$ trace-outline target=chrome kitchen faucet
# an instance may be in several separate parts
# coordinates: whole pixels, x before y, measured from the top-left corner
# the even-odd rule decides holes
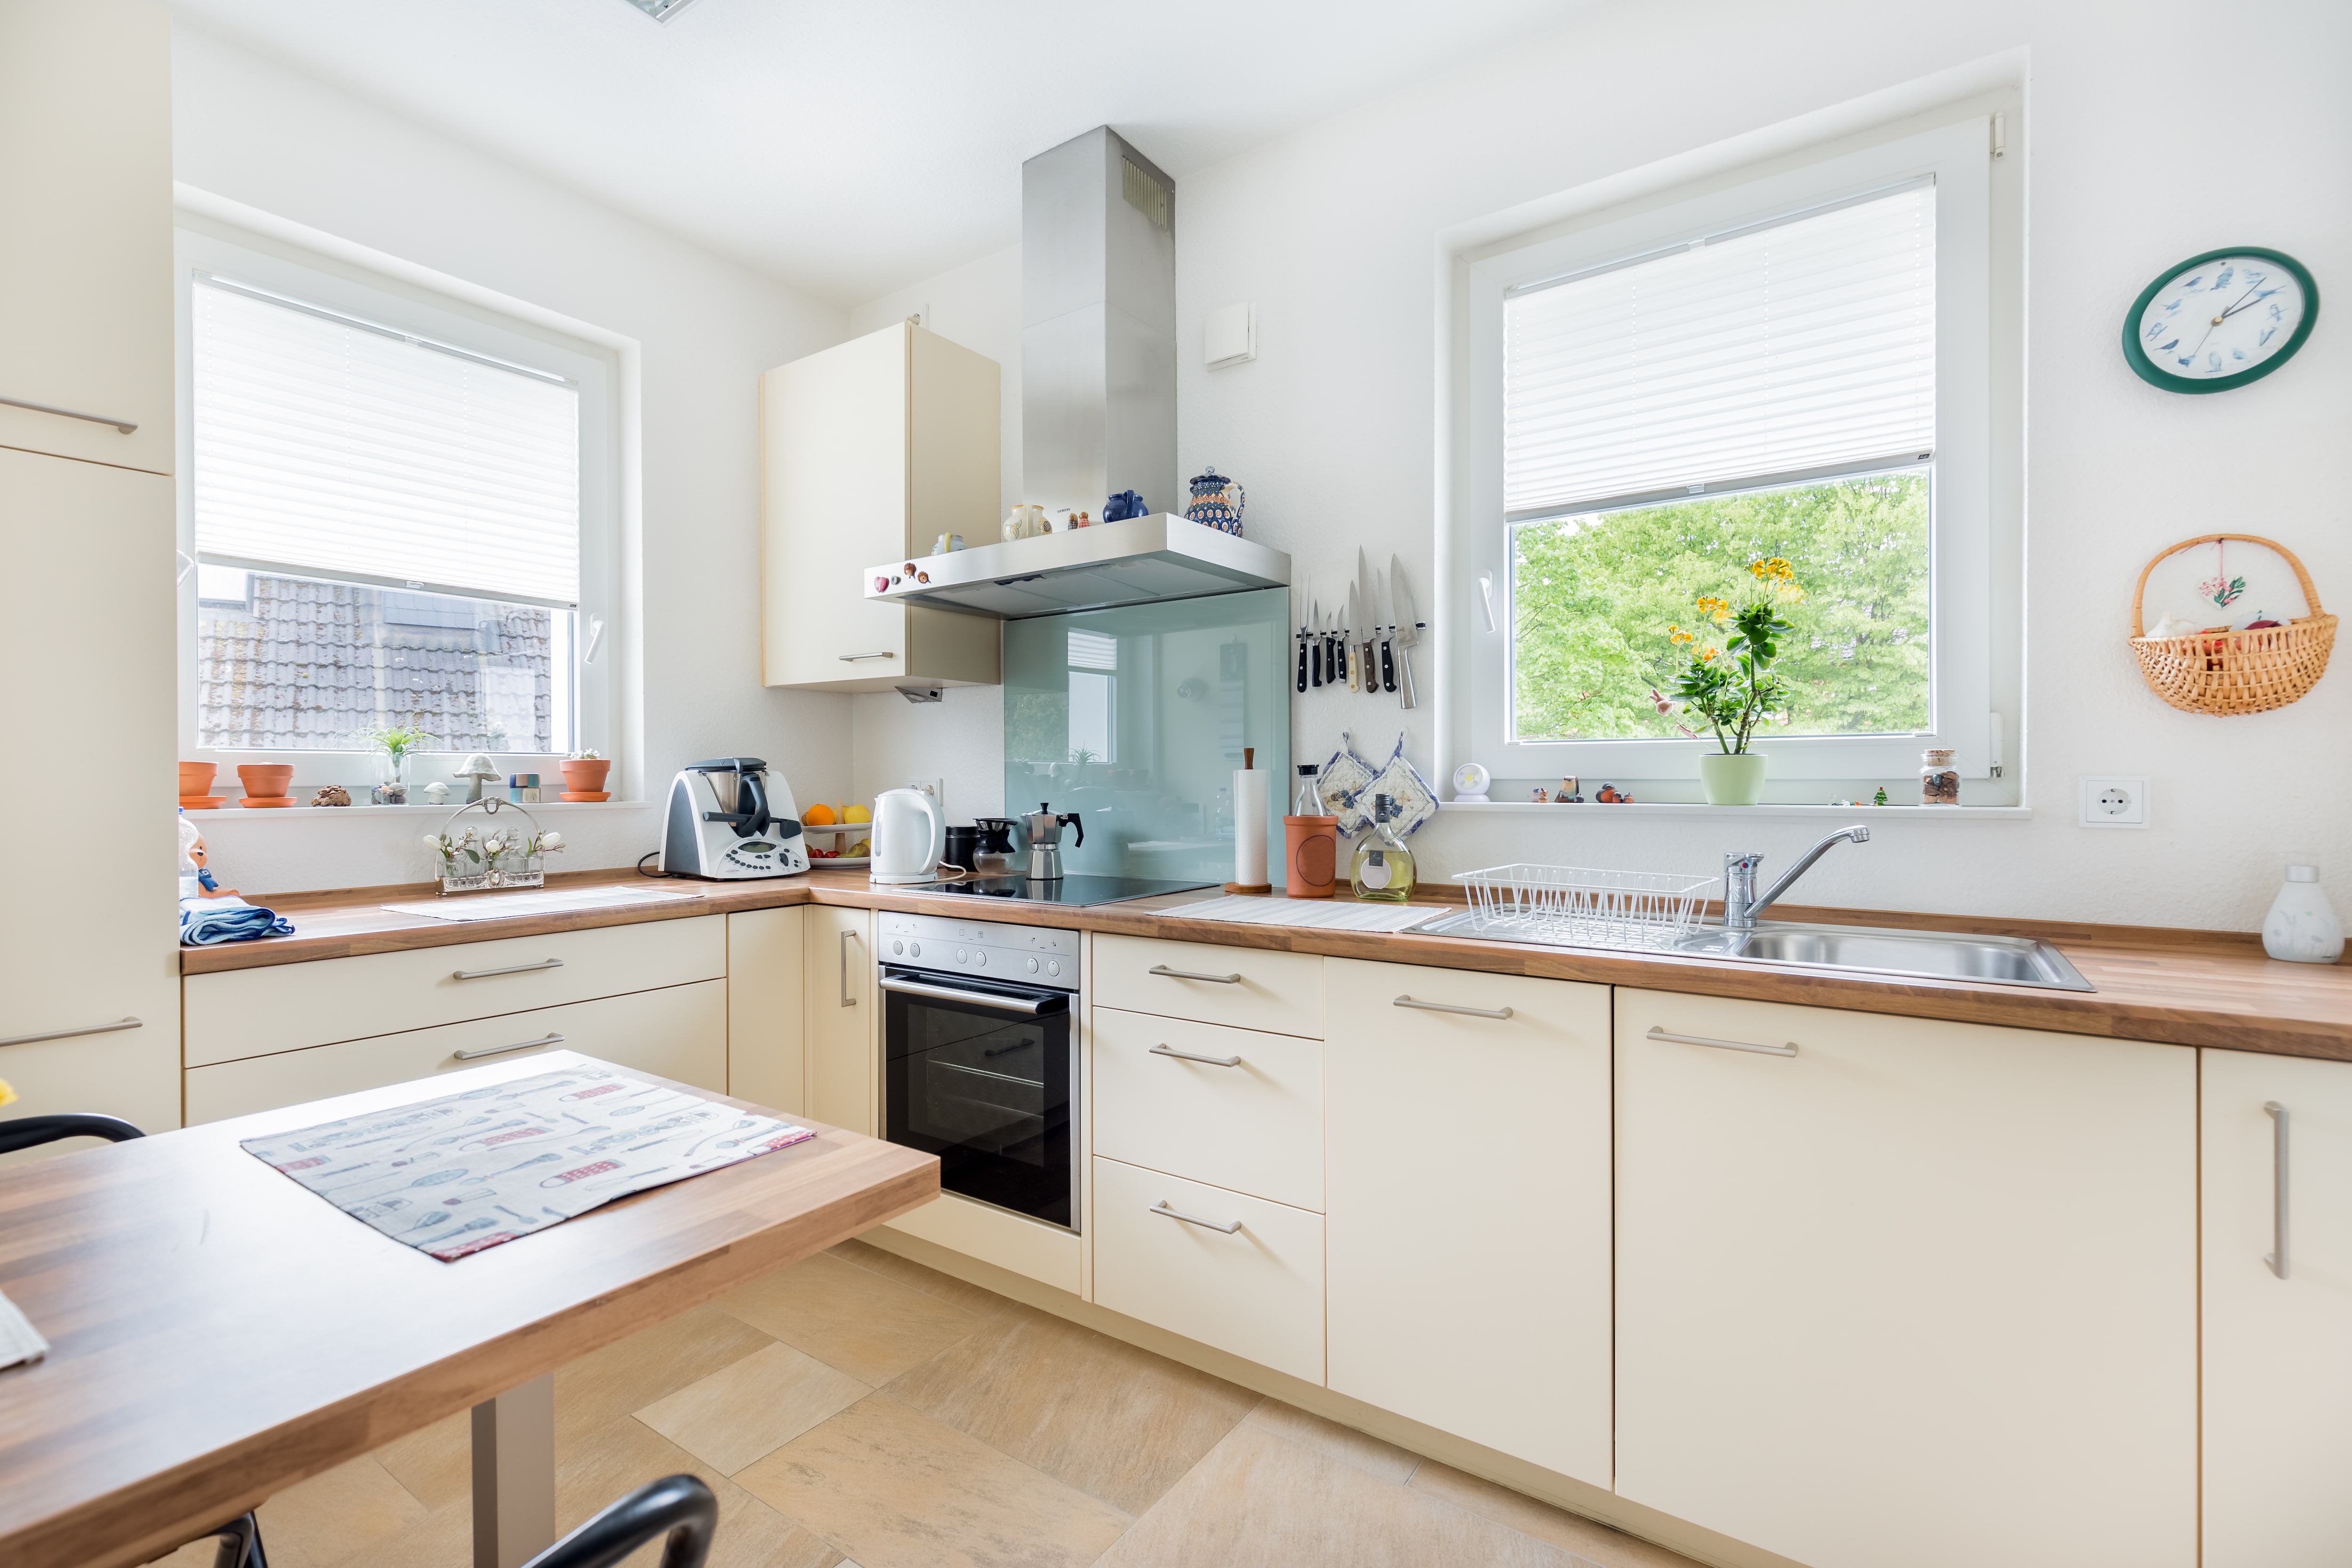
[[[1755,892],[1755,874],[1764,857],[1757,851],[1725,856],[1725,894],[1724,924],[1727,930],[1752,930],[1764,910],[1769,907],[1832,846],[1846,839],[1860,845],[1868,841],[1870,835],[1868,827],[1857,824],[1832,834],[1813,846],[1760,898]]]

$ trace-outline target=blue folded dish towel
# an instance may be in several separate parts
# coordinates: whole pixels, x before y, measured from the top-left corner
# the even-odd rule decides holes
[[[294,925],[268,908],[250,905],[238,897],[226,898],[184,898],[180,900],[182,914],[182,941],[184,945],[207,945],[294,933]]]

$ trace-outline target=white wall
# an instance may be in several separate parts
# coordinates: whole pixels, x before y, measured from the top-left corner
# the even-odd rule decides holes
[[[2179,714],[2146,689],[2124,642],[2133,577],[2162,545],[2221,528],[2277,536],[2303,554],[2326,595],[2352,596],[2352,503],[2331,459],[2352,419],[2352,328],[2326,316],[2296,362],[2258,384],[2216,396],[2175,396],[2144,386],[2122,363],[2117,327],[2137,291],[2173,261],[2223,244],[2269,245],[2300,257],[2329,295],[2352,271],[2352,131],[2337,76],[2352,50],[2352,10],[2330,0],[2290,0],[2273,20],[2293,45],[2198,71],[2185,99],[2125,40],[2203,37],[2210,9],[2174,0],[2133,4],[1827,0],[1595,7],[1556,32],[1179,180],[1180,458],[1184,473],[1214,463],[1249,486],[1251,536],[1291,552],[1297,574],[1339,584],[1362,545],[1376,561],[1397,552],[1439,635],[1470,636],[1467,599],[1435,603],[1439,389],[1446,242],[1500,215],[2007,54],[2022,61],[2027,110],[2010,146],[2027,172],[2024,663],[2023,820],[1871,816],[1875,842],[1831,855],[1802,886],[1805,902],[2245,930],[2256,926],[2288,859],[2317,859],[2352,908],[2352,821],[2332,783],[2352,766],[2351,668],[2284,711],[2233,720]],[[1825,825],[1772,816],[1625,814],[1590,806],[1441,814],[1414,841],[1431,874],[1517,859],[1706,872],[1730,849],[1759,849],[1782,865]],[[1294,709],[1296,754],[1326,755],[1347,722],[1367,753],[1385,752],[1402,724],[1417,762],[1438,761],[1433,703],[1410,715],[1324,692]],[[2087,773],[2148,776],[2154,825],[2144,832],[2076,826],[2075,786]],[[1206,310],[1242,299],[1257,304],[1260,357],[1252,364],[1209,373],[1196,346]]]
[[[838,695],[768,690],[759,684],[757,378],[763,370],[841,341],[848,325],[845,313],[558,186],[234,47],[181,21],[174,28],[174,176],[184,184],[635,340],[641,366],[642,684],[637,713],[622,716],[637,754],[618,759],[656,800],[681,763],[710,755],[755,753],[779,767],[803,801],[849,791],[850,702]],[[306,809],[206,820],[212,863],[245,889],[277,891],[417,881],[430,873],[419,839],[428,820],[422,811],[355,811],[333,822]],[[630,810],[561,808],[565,870],[628,864],[657,843],[655,804]]]
[[[1003,814],[1002,687],[947,688],[939,704],[910,705],[895,691],[855,696],[853,785],[861,799],[918,779],[940,779],[950,821]],[[909,289],[856,306],[849,313],[853,335],[876,331],[920,312],[930,330],[997,362],[1003,370],[1002,500],[1005,509],[1021,501],[1020,253],[1017,246],[993,253]]]

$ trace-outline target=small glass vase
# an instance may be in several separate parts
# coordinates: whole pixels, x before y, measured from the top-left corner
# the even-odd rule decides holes
[[[379,753],[377,760],[378,784],[373,793],[373,803],[380,805],[405,805],[408,798],[407,773],[409,758],[405,753]]]
[[[490,885],[501,888],[533,888],[544,886],[543,858],[509,852],[497,857],[490,876]]]
[[[440,889],[444,894],[483,889],[493,886],[493,872],[486,864],[459,856],[441,860]]]

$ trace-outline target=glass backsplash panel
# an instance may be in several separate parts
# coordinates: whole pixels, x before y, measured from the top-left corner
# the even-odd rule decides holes
[[[1003,630],[1005,804],[1015,817],[1047,802],[1055,812],[1079,814],[1086,842],[1064,832],[1065,868],[1072,872],[1225,882],[1234,876],[1234,774],[1247,747],[1269,776],[1265,818],[1242,829],[1266,835],[1272,864],[1279,864],[1288,782],[1291,651],[1287,588],[1268,589],[1007,622]]]

